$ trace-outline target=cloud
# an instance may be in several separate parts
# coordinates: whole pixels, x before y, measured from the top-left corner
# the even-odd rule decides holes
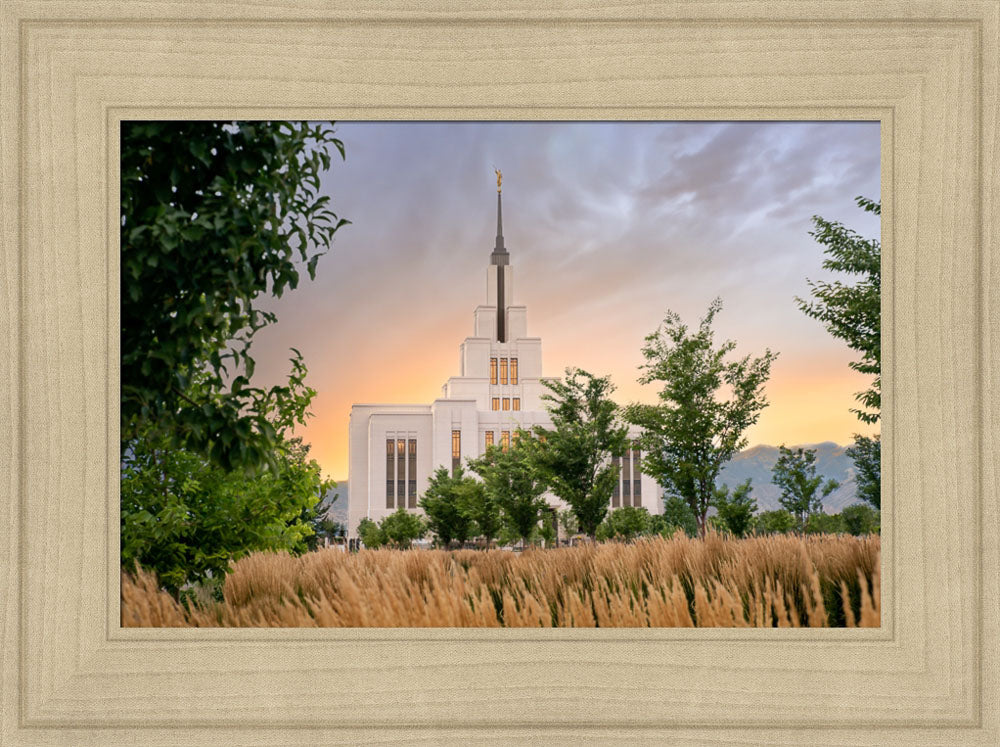
[[[725,298],[718,334],[738,340],[744,353],[779,348],[787,360],[805,361],[843,353],[844,347],[796,309],[793,297],[808,294],[805,277],[822,277],[820,249],[807,234],[813,214],[844,222],[867,235],[877,235],[879,223],[853,205],[856,195],[879,196],[879,123],[853,122],[523,122],[339,122],[347,161],[336,160],[322,185],[339,215],[353,222],[340,231],[329,254],[321,259],[316,280],[270,304],[280,319],[255,342],[260,380],[279,381],[287,369],[287,347],[303,350],[325,419],[307,430],[326,469],[343,477],[346,463],[346,413],[358,387],[377,381],[385,390],[382,401],[428,392],[431,398],[457,364],[457,345],[471,332],[473,307],[485,301],[485,269],[494,243],[496,192],[493,165],[503,169],[504,232],[515,274],[515,300],[528,308],[529,335],[542,333],[546,364],[561,367],[549,351],[572,357],[572,341],[590,340],[586,356],[621,383],[635,379],[636,342],[657,325],[668,307],[695,322],[716,294]],[[819,412],[825,403],[817,401],[817,422],[841,422]],[[789,433],[787,442],[823,440]],[[846,393],[858,388],[845,369]],[[765,413],[768,434],[781,430]],[[772,393],[773,411],[780,411],[780,393]]]

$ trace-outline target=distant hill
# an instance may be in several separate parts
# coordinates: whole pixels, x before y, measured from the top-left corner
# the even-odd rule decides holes
[[[771,471],[779,456],[778,447],[766,445],[758,445],[740,452],[722,469],[717,484],[727,483],[731,489],[748,478],[752,479],[752,493],[761,511],[779,509],[780,505],[778,501],[780,491],[771,481]],[[794,446],[816,450],[817,473],[827,479],[833,478],[841,485],[824,500],[824,510],[828,513],[838,513],[845,507],[857,502],[853,460],[846,454],[846,448],[830,441],[816,444],[803,444]]]

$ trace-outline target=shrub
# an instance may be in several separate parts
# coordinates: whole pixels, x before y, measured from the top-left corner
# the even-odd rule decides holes
[[[724,484],[716,488],[712,505],[716,508],[718,523],[721,528],[737,537],[742,537],[749,533],[757,507],[756,502],[751,495],[751,481],[749,478],[736,487],[730,497],[728,485]]]
[[[880,532],[880,512],[865,504],[855,504],[845,508],[841,514],[844,526],[844,531],[857,536]]]
[[[357,529],[358,534],[361,540],[367,548],[376,549],[386,544],[386,538],[380,527],[373,521],[369,518],[365,517],[360,522]]]
[[[649,534],[652,526],[651,517],[646,508],[626,506],[611,511],[607,517],[598,528],[596,536],[598,540],[616,539],[630,541],[641,535]]]
[[[387,544],[391,544],[399,548],[409,548],[414,540],[422,538],[427,533],[427,523],[419,516],[409,512],[401,507],[393,513],[383,519],[379,524],[379,528]]]
[[[804,531],[809,534],[831,534],[844,533],[846,530],[843,518],[840,514],[827,514],[822,512],[818,512],[809,515],[806,520]]]
[[[275,453],[278,469],[255,476],[214,466],[201,455],[179,448],[171,448],[167,440],[136,441],[123,461],[121,473],[121,562],[126,569],[138,564],[157,573],[162,584],[176,595],[183,586],[225,576],[232,562],[254,551],[277,550],[304,552],[315,531],[313,522],[321,495],[333,485],[321,477],[318,463],[308,458],[308,448],[298,438],[282,442],[282,451]]]
[[[753,529],[757,532],[763,534],[785,533],[791,531],[797,527],[797,519],[788,511],[780,508],[779,510],[767,511],[758,514],[753,525]]]
[[[654,531],[666,537],[672,536],[678,528],[682,529],[688,537],[694,537],[698,531],[697,519],[693,510],[685,500],[678,496],[672,496],[664,501],[663,512],[658,520],[654,515]]]

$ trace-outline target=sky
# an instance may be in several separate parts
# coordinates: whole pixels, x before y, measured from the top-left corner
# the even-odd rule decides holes
[[[496,231],[496,167],[503,171],[503,231],[514,274],[514,303],[527,306],[528,335],[542,338],[543,375],[558,376],[570,365],[613,378],[618,403],[656,401],[656,388],[637,384],[643,340],[671,309],[694,327],[717,295],[724,305],[714,324],[716,340],[735,339],[737,355],[779,352],[765,391],[770,404],[747,434],[750,444],[850,443],[855,433],[873,433],[849,411],[870,381],[847,367],[858,356],[797,308],[795,297],[809,297],[808,281],[836,278],[822,269],[822,248],[808,235],[813,214],[840,221],[869,239],[880,237],[879,219],[857,208],[854,198],[880,196],[880,139],[878,122],[551,122],[338,122],[335,129],[345,148],[346,160],[335,158],[321,185],[337,215],[352,222],[338,231],[328,253],[319,260],[316,279],[263,305],[276,313],[279,322],[257,333],[253,347],[257,385],[280,384],[287,376],[291,346],[301,350],[309,370],[307,381],[317,392],[308,426],[298,429],[328,478],[347,480],[347,434],[351,403],[431,403],[449,376],[458,375],[460,342],[473,333],[473,309],[486,301],[486,270]]]

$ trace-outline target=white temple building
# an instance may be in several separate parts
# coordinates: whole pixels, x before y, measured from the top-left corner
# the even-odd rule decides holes
[[[349,427],[349,537],[356,537],[359,523],[365,516],[377,522],[401,506],[419,513],[418,503],[434,471],[442,466],[452,469],[484,453],[488,444],[506,446],[519,427],[529,430],[536,424],[553,427],[541,397],[547,390],[543,384],[541,338],[528,336],[525,305],[515,305],[513,270],[502,232],[502,205],[498,179],[497,224],[496,242],[487,267],[485,304],[475,308],[473,334],[460,344],[460,371],[442,386],[442,395],[429,404],[353,404]],[[621,460],[619,483],[611,499],[611,508],[621,505],[643,506],[653,513],[662,512],[656,480],[638,472],[639,451],[633,448]],[[567,507],[557,497],[546,494],[546,500],[554,509]]]

